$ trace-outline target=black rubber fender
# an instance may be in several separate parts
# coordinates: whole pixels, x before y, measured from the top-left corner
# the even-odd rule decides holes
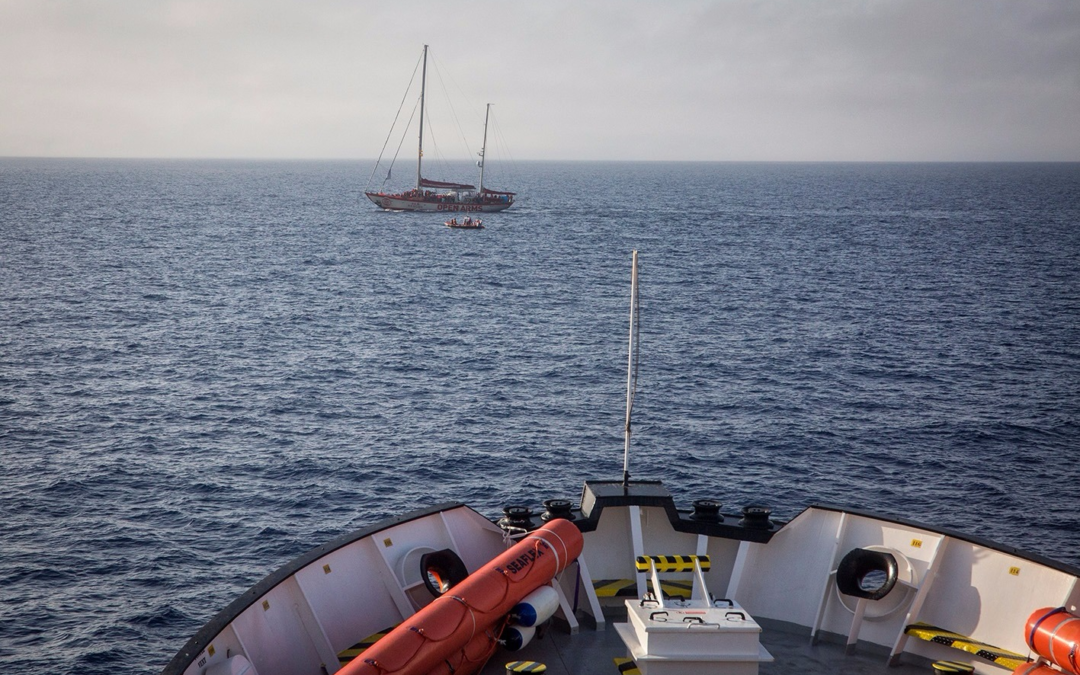
[[[839,591],[845,595],[872,600],[879,600],[887,596],[896,584],[898,577],[898,563],[892,553],[856,548],[848,552],[841,561],[836,572],[836,581]],[[869,590],[863,589],[860,582],[871,572],[883,572],[886,576],[885,582],[878,588]]]
[[[425,585],[435,598],[440,596],[468,577],[469,573],[465,565],[458,555],[452,549],[442,549],[442,550],[426,553],[420,558],[421,576]]]

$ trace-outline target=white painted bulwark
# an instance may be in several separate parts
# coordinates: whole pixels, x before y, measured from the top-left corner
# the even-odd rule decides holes
[[[615,646],[631,656],[643,675],[757,675],[760,663],[773,662],[772,649],[788,664],[792,653],[777,650],[774,633],[796,627],[816,636],[847,636],[849,658],[874,658],[902,669],[916,666],[915,659],[977,661],[980,657],[904,633],[906,626],[923,622],[995,648],[1026,656],[1025,621],[1036,608],[1064,606],[1075,613],[1080,596],[1076,571],[982,540],[864,513],[812,506],[763,541],[748,541],[757,531],[737,529],[731,518],[706,524],[715,534],[655,502],[660,491],[649,485],[649,505],[634,504],[632,490],[623,504],[608,504],[594,522],[588,519],[594,504],[586,491],[578,523],[585,541],[581,557],[557,581],[559,626],[568,627],[572,641],[580,638],[578,618],[591,614],[595,624],[581,624],[581,632],[603,632],[605,607],[626,620],[615,624]],[[338,672],[338,655],[366,638],[403,621],[432,599],[418,569],[422,553],[444,549],[454,550],[472,572],[505,551],[510,534],[467,506],[446,505],[382,524],[314,551],[270,575],[212,621],[166,675],[214,675],[239,671],[252,675],[319,675]],[[887,556],[865,556],[866,552],[888,553],[896,563],[895,585],[880,598],[862,593],[874,588],[844,584],[848,596],[838,591],[837,578],[883,573],[874,563],[893,568]],[[647,578],[653,588],[689,581],[693,589],[688,599],[670,595],[598,598],[592,583],[601,580],[644,592]],[[690,556],[694,570],[663,571],[661,556]],[[528,646],[542,661],[560,648],[558,641],[536,640]],[[870,560],[871,566],[840,565],[854,549],[863,549],[849,560]],[[828,649],[829,638],[801,643],[807,650]],[[638,572],[635,556],[648,555],[646,572]],[[717,598],[708,588],[724,588],[732,598]],[[611,651],[595,655],[596,661],[610,663]]]

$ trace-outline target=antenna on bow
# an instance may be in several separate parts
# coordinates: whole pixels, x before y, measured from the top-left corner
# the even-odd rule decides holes
[[[627,391],[623,477],[623,487],[628,489],[630,480],[629,465],[629,456],[631,433],[631,419],[634,397],[636,393],[638,352],[639,343],[638,330],[638,252],[634,250],[632,256],[630,319],[628,359]]]

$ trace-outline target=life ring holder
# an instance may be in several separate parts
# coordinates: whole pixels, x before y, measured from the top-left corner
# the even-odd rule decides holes
[[[421,585],[425,586],[435,598],[446,591],[439,591],[440,587],[446,588],[459,582],[469,575],[465,565],[453,550],[449,549],[436,550],[428,546],[417,546],[406,552],[399,560],[397,564],[398,577],[402,585],[406,589]],[[428,571],[434,571],[435,578],[431,578]]]
[[[420,574],[424,585],[433,597],[439,597],[468,577],[469,571],[458,555],[449,548],[425,553],[420,557]]]
[[[436,550],[428,546],[417,546],[407,551],[397,562],[395,566],[398,578],[404,588],[412,587],[420,584],[423,578],[423,574],[420,565],[420,561],[423,555],[434,552]]]
[[[887,618],[908,605],[914,597],[918,580],[916,571],[908,559],[900,552],[884,546],[872,545],[852,549],[841,562],[836,571],[835,593],[844,608],[853,614],[860,599],[867,599],[864,616],[865,620],[879,620]],[[881,588],[889,587],[880,597],[874,598],[872,593],[860,597],[842,592],[840,588],[853,582],[857,584],[862,577],[873,571],[885,572],[887,576],[886,582]],[[890,572],[889,558],[895,563],[895,578]]]

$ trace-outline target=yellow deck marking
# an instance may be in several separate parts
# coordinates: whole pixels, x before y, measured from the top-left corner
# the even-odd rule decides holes
[[[974,667],[966,663],[954,661],[937,661],[932,664],[932,667],[935,672],[944,674],[947,673],[970,674],[974,672]]]
[[[640,572],[646,572],[650,570],[649,560],[655,564],[658,572],[693,572],[695,568],[695,561],[699,563],[703,571],[709,571],[711,564],[709,556],[683,555],[655,555],[653,556],[637,556],[635,560],[635,567]]]
[[[514,661],[506,664],[505,666],[507,673],[542,673],[546,672],[546,665],[542,663],[533,661]]]
[[[343,666],[354,659],[377,642],[395,627],[391,626],[364,638],[350,647],[338,653],[339,663]]]
[[[938,627],[923,623],[909,625],[904,632],[924,640],[944,645],[964,651],[1007,668],[1014,669],[1030,661],[1026,656],[1006,650],[975,640],[970,637],[942,629]]]
[[[636,581],[628,579],[612,579],[594,581],[594,589],[598,597],[606,598],[617,597],[637,597]],[[662,580],[661,585],[663,592],[670,597],[690,598],[692,591],[692,580]],[[651,580],[646,585],[651,589]]]

